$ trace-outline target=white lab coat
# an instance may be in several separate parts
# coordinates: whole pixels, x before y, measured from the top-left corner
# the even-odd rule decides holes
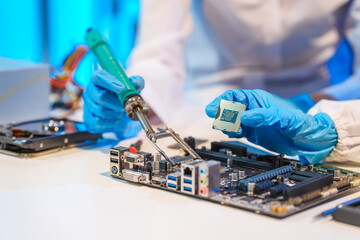
[[[336,129],[338,136],[338,142],[336,146],[331,153],[324,161],[332,161],[343,162],[350,161],[360,163],[360,100],[346,101],[338,101],[322,100],[313,107],[313,108],[309,110],[308,114],[314,115],[320,112],[324,112],[328,114],[334,121]]]
[[[359,1],[339,0],[204,0],[142,0],[139,34],[137,40],[137,45],[131,55],[128,71],[129,75],[140,75],[144,77],[146,85],[142,95],[161,119],[168,124],[176,116],[175,112],[185,103],[198,107],[201,116],[205,117],[203,109],[211,100],[226,90],[231,89],[261,88],[284,97],[290,97],[305,92],[311,93],[322,90],[330,94],[338,92],[337,86],[329,87],[329,77],[326,66],[327,61],[333,56],[342,38],[346,35],[354,52],[356,66],[360,66],[360,30]],[[200,117],[186,114],[187,120]],[[360,84],[355,84],[359,91],[356,97],[360,98]],[[355,82],[360,83],[359,77],[354,76]],[[349,104],[343,108],[354,107]],[[354,69],[356,74],[360,67]],[[192,4],[194,11],[190,11]]]

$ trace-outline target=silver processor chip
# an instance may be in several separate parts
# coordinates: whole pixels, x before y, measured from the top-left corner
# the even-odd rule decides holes
[[[214,129],[231,132],[238,132],[240,128],[241,121],[241,117],[242,113],[246,110],[247,105],[237,102],[224,100],[222,99],[220,103],[220,104],[217,115],[215,118],[213,125],[213,129]]]

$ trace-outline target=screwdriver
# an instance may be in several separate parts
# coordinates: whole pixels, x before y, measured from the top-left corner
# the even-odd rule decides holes
[[[155,143],[157,139],[156,134],[150,124],[147,118],[147,114],[149,113],[149,107],[132,84],[118,60],[116,58],[112,50],[109,45],[106,41],[97,30],[92,29],[88,29],[86,34],[85,39],[89,48],[95,55],[101,67],[111,74],[123,84],[125,88],[122,93],[117,95],[118,98],[122,104],[123,104],[129,118],[135,121],[138,120],[141,124],[147,136],[151,141]]]

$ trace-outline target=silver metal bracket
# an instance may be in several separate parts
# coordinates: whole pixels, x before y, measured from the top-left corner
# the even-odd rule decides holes
[[[192,156],[194,160],[196,159],[200,159],[200,157],[184,140],[180,138],[178,134],[173,130],[170,128],[165,127],[167,129],[163,129],[156,133],[155,132],[156,139],[160,139],[170,137],[174,139],[180,146],[180,147],[190,155]],[[166,154],[160,147],[147,136],[147,138],[154,148],[169,162],[170,162],[173,166],[177,164],[169,157]]]

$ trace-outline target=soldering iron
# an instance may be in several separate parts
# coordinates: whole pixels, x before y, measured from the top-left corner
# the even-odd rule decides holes
[[[112,50],[104,38],[100,34],[99,32],[93,29],[88,29],[87,33],[85,38],[90,50],[94,53],[101,67],[107,71],[111,74],[117,79],[122,82],[125,88],[120,95],[118,93],[118,97],[122,104],[123,104],[129,118],[136,121],[137,120],[140,122],[147,136],[151,141],[155,143],[157,139],[156,135],[147,118],[147,115],[149,111],[149,107],[132,84],[126,74],[123,68],[115,56]]]

